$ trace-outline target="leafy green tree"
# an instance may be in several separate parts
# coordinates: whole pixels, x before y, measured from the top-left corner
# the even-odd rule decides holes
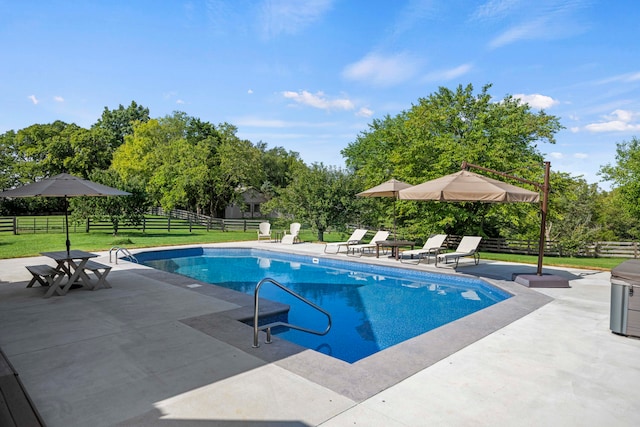
[[[105,170],[109,168],[112,160],[113,151],[109,137],[105,131],[97,128],[93,128],[89,130],[83,128],[79,128],[69,136],[69,140],[72,152],[74,153],[72,157],[65,159],[64,165],[69,173],[85,178],[88,178],[94,170]]]
[[[368,130],[362,133],[342,151],[347,166],[362,179],[364,189],[378,184],[392,177],[414,185],[458,171],[463,161],[515,175],[537,182],[542,182],[542,156],[535,145],[540,142],[555,143],[555,133],[562,128],[557,117],[547,115],[544,111],[532,112],[530,106],[509,95],[496,103],[489,93],[490,85],[485,85],[478,94],[474,94],[472,85],[459,86],[454,91],[443,87],[426,98],[420,98],[412,108],[395,116],[373,121]],[[508,232],[512,236],[521,236],[539,228],[535,216],[536,206],[525,204],[496,205],[477,203],[463,203],[413,202],[401,201],[397,204],[399,225],[410,235],[420,236],[439,231],[455,234],[475,234],[496,237]],[[388,219],[392,214],[389,208],[384,214]]]
[[[549,214],[546,229],[547,233],[546,240],[559,242],[564,256],[577,255],[586,243],[595,241],[600,234],[601,228],[598,223],[597,203],[600,194],[597,184],[589,184],[582,178],[572,177],[565,173],[553,173],[551,179],[551,186],[553,190],[550,195],[550,203],[553,207]]]
[[[136,122],[145,122],[149,120],[149,109],[138,104],[134,100],[127,108],[120,104],[117,109],[111,110],[105,107],[99,120],[93,126],[93,128],[101,130],[107,133],[111,147],[110,151],[114,150],[124,143],[125,136],[133,134],[133,127]]]
[[[72,136],[82,128],[74,124],[70,124],[60,121],[56,121],[50,124],[36,124],[20,130],[17,132],[15,140],[16,169],[21,178],[22,182],[32,182],[39,179],[65,172],[69,172],[66,163],[75,156],[71,143]]]
[[[291,216],[300,222],[308,224],[317,232],[318,240],[323,242],[323,235],[329,226],[334,226],[340,229],[344,229],[346,224],[356,217],[357,204],[355,195],[358,191],[354,176],[338,168],[325,166],[321,163],[315,163],[308,167],[295,169],[291,183],[285,188],[281,190],[277,196],[263,205],[262,209],[266,212],[274,211]]]
[[[130,196],[96,197],[75,197],[70,200],[70,208],[72,212],[72,220],[78,222],[85,221],[89,218],[96,220],[109,220],[113,226],[113,236],[117,235],[121,224],[136,226],[141,225],[145,214],[150,206],[142,183],[135,179],[124,182],[114,170],[96,170],[90,176],[90,180],[129,192]]]
[[[600,173],[606,181],[613,181],[613,188],[617,189],[616,196],[624,210],[633,218],[638,222],[640,219],[640,186],[640,140],[634,136],[630,141],[624,141],[617,144],[615,165],[607,164],[601,168]]]
[[[625,196],[621,193],[620,188],[614,188],[611,191],[599,194],[595,203],[597,219],[597,223],[600,227],[600,232],[597,237],[597,240],[609,241],[628,240],[632,240],[640,238],[640,221],[631,212],[626,206],[627,202],[623,200]]]
[[[15,131],[11,130],[0,135],[0,189],[4,190],[6,189],[13,188],[17,182],[17,174],[15,168],[15,145],[16,135]]]
[[[220,216],[226,207],[239,197],[239,188],[260,185],[262,174],[260,167],[260,151],[248,141],[236,137],[237,128],[226,123],[215,126],[177,111],[173,115],[158,119],[152,119],[145,123],[139,122],[134,125],[133,134],[125,137],[125,143],[114,152],[112,166],[126,182],[134,177],[141,179],[153,201],[160,204],[164,209],[182,208]]]

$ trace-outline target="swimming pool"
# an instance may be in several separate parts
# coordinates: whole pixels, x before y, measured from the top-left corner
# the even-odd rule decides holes
[[[511,294],[477,279],[398,268],[378,266],[351,261],[289,254],[255,249],[190,248],[186,249],[153,251],[136,254],[138,261],[145,265],[252,295],[258,282],[266,277],[276,280],[331,313],[333,324],[331,331],[326,336],[318,336],[290,329],[274,330],[274,334],[297,344],[351,363],[509,298]],[[322,331],[326,325],[326,317],[276,287],[267,284],[261,288],[260,297],[291,305],[287,322]]]

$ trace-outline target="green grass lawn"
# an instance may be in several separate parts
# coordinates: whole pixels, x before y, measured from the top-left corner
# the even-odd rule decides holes
[[[170,232],[143,233],[139,231],[130,231],[122,232],[115,236],[108,232],[91,231],[90,233],[80,232],[71,232],[70,237],[72,249],[78,249],[88,251],[106,251],[115,246],[124,247],[128,249],[150,247],[242,241],[256,240],[257,235],[255,230],[247,231],[210,231],[194,229],[193,233],[186,230],[177,230]],[[9,233],[0,233],[0,259],[36,256],[41,252],[65,250],[65,234],[56,232],[13,235]],[[621,258],[563,258],[546,256],[544,260],[544,266],[553,266],[605,270],[609,270],[625,260]],[[481,259],[533,264],[537,265],[537,256],[481,252]],[[328,242],[344,241],[348,237],[348,233],[325,233],[324,240]],[[317,234],[309,230],[302,230],[300,236],[302,241],[309,242],[317,242]]]

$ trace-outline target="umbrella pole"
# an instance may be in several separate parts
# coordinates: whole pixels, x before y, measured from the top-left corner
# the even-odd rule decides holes
[[[393,206],[393,213],[394,225],[393,223],[394,229],[394,241],[398,240],[397,239],[396,228],[396,198],[394,195]]]
[[[544,180],[542,188],[543,197],[541,207],[541,221],[540,232],[539,251],[537,269],[536,275],[543,276],[543,263],[546,234],[546,220],[548,208],[549,187],[550,179],[550,162],[544,162],[545,168]]]
[[[66,244],[67,256],[69,256],[70,252],[70,244],[69,233],[68,212],[68,200],[65,196],[65,219],[66,239]]]

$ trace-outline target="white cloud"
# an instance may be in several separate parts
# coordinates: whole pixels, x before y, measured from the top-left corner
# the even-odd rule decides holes
[[[395,55],[385,56],[378,54],[370,54],[358,61],[347,66],[343,71],[343,76],[349,80],[364,81],[379,86],[391,86],[405,81],[411,78],[417,73],[418,65],[417,60],[405,53],[400,53]]]
[[[506,15],[511,11],[518,5],[519,1],[517,0],[491,0],[479,6],[476,10],[472,15],[472,19],[484,20],[485,19],[493,19],[502,17]]]
[[[289,127],[291,124],[282,120],[273,120],[265,119],[250,117],[245,117],[243,118],[239,118],[233,121],[240,126],[254,127],[275,128],[282,128]]]
[[[512,43],[521,40],[537,38],[541,34],[545,34],[542,27],[543,21],[539,20],[531,22],[526,22],[511,28],[492,40],[489,45],[492,48],[498,48]]]
[[[551,152],[550,154],[549,152],[549,157],[553,158],[554,159],[560,159],[564,158],[564,155],[562,153],[558,152]]]
[[[451,69],[433,72],[426,75],[423,79],[425,81],[434,81],[451,80],[459,77],[463,75],[468,73],[472,68],[472,64],[463,64],[459,66]]]
[[[64,103],[64,98],[61,96],[54,96],[54,101],[62,103],[63,101]]]
[[[176,102],[176,104],[183,105],[181,104],[185,104],[185,101],[181,99],[177,99]]]
[[[309,106],[320,109],[327,110],[351,110],[355,108],[354,103],[348,99],[337,99],[331,100],[327,98],[323,92],[318,92],[315,94],[305,91],[296,92],[292,91],[286,91],[282,93],[285,98],[294,100],[296,103]]]
[[[640,130],[640,123],[634,123],[635,120],[640,117],[640,113],[627,110],[616,109],[610,114],[603,117],[604,121],[597,123],[592,123],[585,126],[586,131],[597,133],[600,132],[615,132],[638,131]]]
[[[590,124],[584,127],[587,131],[596,133],[601,132],[617,132],[632,131],[636,131],[640,130],[640,124],[631,124],[620,121],[613,121]]]
[[[36,105],[40,102],[39,101],[36,97],[35,95],[32,95],[28,96],[28,100],[29,98],[33,104]]]
[[[640,80],[640,72],[631,72],[633,73],[628,73],[617,75],[594,82],[597,84],[606,84],[618,82],[628,83],[638,81]]]
[[[584,153],[576,153],[572,156],[575,158],[580,159],[586,159],[590,156],[588,154]]]
[[[262,7],[261,14],[261,29],[263,34],[267,39],[278,35],[282,33],[289,34],[295,34],[314,22],[320,19],[326,12],[330,10],[333,2],[332,0],[310,0],[300,1],[278,0],[265,1]]]
[[[551,97],[539,94],[514,94],[513,97],[519,99],[533,108],[542,109],[547,109],[559,103],[559,101],[555,100]]]
[[[535,2],[512,0],[490,0],[478,8],[471,16],[471,20],[492,21],[508,29],[495,37],[489,43],[489,48],[497,48],[523,40],[551,40],[568,37],[585,32],[589,29],[580,21],[580,9],[588,8],[589,2],[580,0],[546,0]]]
[[[373,110],[370,109],[365,107],[361,107],[363,108],[360,108],[356,115],[360,117],[366,117],[366,118],[370,117],[374,114]]]
[[[253,90],[251,89],[250,89],[246,92],[249,94],[253,94]]]
[[[624,122],[628,122],[632,121],[636,115],[638,114],[628,110],[615,109],[609,117],[610,118],[616,119]]]

